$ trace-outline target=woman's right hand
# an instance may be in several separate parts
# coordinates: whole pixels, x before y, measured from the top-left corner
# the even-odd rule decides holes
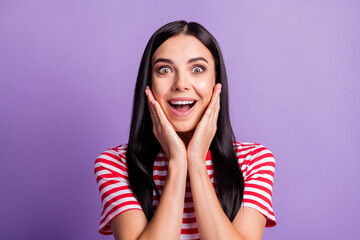
[[[161,145],[168,159],[177,159],[177,161],[184,161],[185,164],[187,164],[186,157],[186,148],[184,142],[180,138],[171,124],[166,117],[159,103],[155,99],[149,86],[147,86],[145,92],[148,102],[149,109],[152,121],[153,127],[153,132],[155,136]]]

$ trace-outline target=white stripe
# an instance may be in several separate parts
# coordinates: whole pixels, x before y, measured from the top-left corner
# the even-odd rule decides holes
[[[255,174],[251,176],[251,179],[256,179],[262,177],[260,178],[265,178],[271,181],[272,183],[273,181],[273,176],[272,176],[269,174]],[[247,180],[247,178],[243,178],[245,179],[246,182]]]
[[[272,160],[275,159],[271,157],[267,157],[260,160],[258,160],[255,162],[253,161],[250,165],[248,169],[248,171],[253,171],[251,170],[261,164],[271,163],[275,162]],[[271,171],[274,171],[274,167],[270,165],[264,165],[266,166],[262,166],[258,169],[262,169],[260,170],[267,168],[265,169],[270,168],[273,170]]]
[[[197,223],[183,223],[182,225],[182,229],[190,229],[197,228],[197,226],[198,228]]]
[[[168,166],[168,162],[166,161],[155,160],[154,163],[155,166]]]
[[[245,182],[248,184],[253,184],[258,185],[264,187],[268,189],[272,192],[272,188],[273,189],[271,185],[265,182],[256,180],[257,179],[250,179],[252,180]]]
[[[250,194],[244,194],[243,198],[246,199],[250,199],[255,201],[261,204],[267,208],[269,210],[273,209],[272,208],[269,204],[260,198],[257,197]]]
[[[154,180],[155,184],[158,186],[164,186],[166,181],[158,180]]]
[[[104,197],[103,203],[103,206],[105,206],[105,204],[114,198],[115,198],[121,195],[129,193],[133,193],[125,190],[120,190],[122,191],[117,191],[108,195],[105,199]],[[127,200],[125,201],[137,201],[135,197],[124,197],[120,199],[124,199],[124,203],[126,198]]]
[[[128,180],[125,178],[119,177],[114,175],[113,173],[106,169],[102,170],[100,170],[95,172],[96,178],[99,177],[101,178],[100,181],[105,179],[108,180],[116,180],[120,181],[120,180],[128,183]],[[103,177],[101,176],[106,174],[109,174],[113,176],[114,177]],[[98,185],[100,186],[99,183]]]
[[[167,175],[167,171],[165,170],[166,171],[162,171],[154,170],[153,172],[153,176],[166,176]]]
[[[124,179],[125,178],[120,178],[114,175],[112,176],[114,177],[102,177],[102,175],[97,175],[101,178],[100,179],[98,182],[99,189],[101,185],[106,182],[112,180],[119,182],[121,182],[127,185],[128,185],[128,180]],[[106,170],[103,171],[108,173],[106,174],[112,174],[112,173]]]
[[[122,187],[124,186],[128,186],[127,184],[122,182],[117,182],[119,183],[114,183],[110,185],[103,188],[100,192],[100,196],[101,196],[108,191],[113,189],[116,188]],[[130,188],[126,190],[120,190],[122,191],[126,191],[126,193],[132,193],[132,191]],[[104,182],[106,182],[105,180]]]
[[[185,195],[185,197],[192,197],[192,196],[191,192],[186,192]]]
[[[109,171],[105,169],[106,170],[99,170],[95,172],[96,177],[98,177],[105,174],[109,174],[110,172]]]
[[[205,162],[207,167],[208,166],[212,166],[213,164],[212,165],[212,160],[207,160]]]
[[[159,152],[157,155],[157,157],[165,157],[167,156],[163,153]]]
[[[181,234],[180,239],[183,240],[187,240],[192,239],[190,240],[195,239],[200,239],[200,234],[198,233],[194,234]]]
[[[245,207],[250,207],[255,209],[264,215],[268,218],[274,221],[275,221],[275,217],[267,212],[267,211],[254,204],[250,203],[243,203],[242,206]]]
[[[100,190],[101,185],[109,181],[110,180],[119,181],[119,179],[117,178],[107,178],[105,179],[103,178],[98,181],[98,186]],[[102,189],[100,192],[101,192],[104,190]],[[112,184],[116,184],[118,183],[114,183]],[[107,187],[109,187],[108,185]]]
[[[239,157],[241,155],[245,155],[249,156],[249,153],[253,151],[255,149],[253,148],[247,148],[249,149],[239,151],[238,153],[237,151],[237,157]]]
[[[120,165],[126,169],[127,168],[126,166],[120,159],[116,159],[107,155],[100,155],[98,158],[101,163],[101,159],[109,160],[110,161]]]
[[[101,167],[107,169],[109,169],[120,174],[121,175],[125,176],[125,177],[129,176],[127,174],[127,172],[125,172],[119,168],[117,168],[111,165],[104,163],[99,163],[99,162],[95,164],[95,168],[97,167]],[[109,173],[111,173],[110,171]]]
[[[135,199],[133,198],[125,197],[127,198],[122,198],[110,204],[105,210],[101,217],[102,218],[104,218],[109,211],[118,205],[119,205],[125,202],[129,201],[133,201]],[[120,208],[120,209],[127,208],[129,208],[126,206],[130,205],[128,206],[136,206],[137,208],[140,206],[133,204],[127,204]],[[135,200],[136,202],[136,199]]]
[[[271,200],[271,196],[266,192],[257,188],[249,187],[245,187],[244,191],[254,192],[259,194],[265,197],[270,200]]]
[[[195,212],[190,212],[192,213],[183,213],[183,218],[186,219],[192,218],[196,217]]]
[[[105,153],[107,153],[113,155],[114,155],[118,158],[120,158],[119,152],[120,153],[124,152],[120,150],[121,151],[115,150],[111,149],[113,150],[107,150],[99,156],[105,155]]]
[[[109,223],[110,219],[111,219],[120,213],[126,210],[131,208],[135,208],[141,210],[142,210],[140,206],[136,205],[126,205],[118,209],[108,216],[104,222],[100,225],[100,229],[107,225]],[[103,217],[100,218],[103,219]]]

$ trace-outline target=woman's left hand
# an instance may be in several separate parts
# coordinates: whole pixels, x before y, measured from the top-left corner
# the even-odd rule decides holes
[[[218,114],[220,110],[220,100],[221,84],[216,84],[214,88],[213,94],[210,102],[202,118],[198,124],[193,135],[191,140],[189,143],[187,150],[187,159],[189,164],[194,161],[205,161],[206,155],[217,129],[217,124]]]

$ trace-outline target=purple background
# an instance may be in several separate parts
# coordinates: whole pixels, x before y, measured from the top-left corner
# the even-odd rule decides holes
[[[152,33],[163,24],[175,20],[197,21],[209,29],[221,44],[229,76],[231,113],[233,125],[238,140],[262,143],[274,152],[277,162],[273,199],[273,203],[278,225],[265,230],[264,239],[356,239],[360,236],[359,183],[359,120],[360,6],[359,1],[193,1],[183,1],[176,3],[165,1],[60,1],[23,1],[1,0],[0,5],[0,162],[0,239],[8,240],[19,239],[113,239],[97,233],[100,217],[101,205],[93,170],[94,161],[99,154],[108,148],[127,142],[134,84],[143,50]]]

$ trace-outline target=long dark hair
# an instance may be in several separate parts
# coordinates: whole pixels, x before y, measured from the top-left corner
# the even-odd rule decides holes
[[[145,92],[146,85],[151,86],[151,75],[152,71],[151,62],[152,55],[158,48],[163,43],[170,37],[180,34],[190,35],[195,37],[203,43],[209,50],[215,59],[216,83],[222,83],[222,91],[220,97],[220,110],[217,123],[217,130],[210,147],[213,164],[215,185],[217,189],[217,196],[222,208],[231,222],[234,219],[240,207],[243,198],[244,180],[238,164],[236,154],[232,144],[235,139],[231,125],[229,116],[228,93],[228,85],[226,71],[221,51],[216,39],[202,26],[196,22],[174,21],[163,26],[156,31],[150,39],[145,49],[141,62],[139,70],[135,89],[132,118],[126,159],[130,186],[136,198],[140,204],[149,222],[153,216],[153,190],[156,191],[158,199],[160,198],[157,188],[153,179],[153,167],[154,161],[161,147],[152,130],[152,122],[148,108]]]

